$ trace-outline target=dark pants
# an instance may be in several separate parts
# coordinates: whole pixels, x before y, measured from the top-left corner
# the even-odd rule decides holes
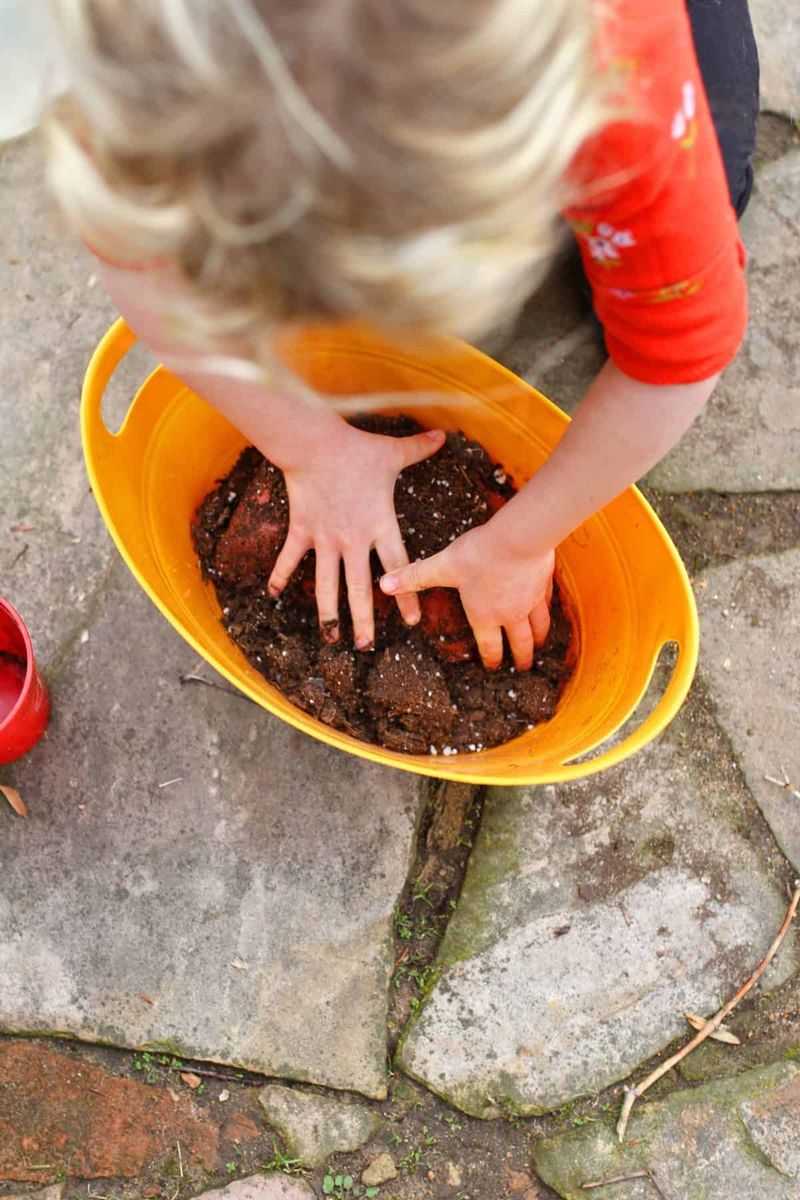
[[[687,7],[692,27],[696,51],[725,167],[732,204],[738,217],[742,216],[749,200],[753,184],[752,158],[755,146],[756,122],[759,109],[759,62],[747,0],[687,0]]]

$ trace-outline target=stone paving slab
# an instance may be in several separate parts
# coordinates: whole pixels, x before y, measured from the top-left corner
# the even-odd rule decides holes
[[[620,1080],[677,1036],[687,1033],[684,1010],[711,1014],[749,974],[768,947],[785,913],[784,866],[721,743],[694,704],[677,719],[668,735],[627,764],[582,783],[559,788],[493,790],[488,797],[459,902],[439,951],[440,978],[401,1047],[399,1066],[452,1103],[480,1117],[501,1111],[540,1113]],[[798,940],[794,933],[778,954],[768,986],[775,987],[798,969]]]
[[[83,470],[77,414],[81,385],[88,357],[115,314],[93,274],[92,261],[75,238],[63,233],[44,188],[41,155],[35,137],[0,146],[0,210],[3,214],[0,261],[0,321],[3,330],[0,354],[0,424],[5,485],[0,528],[0,586],[4,595],[25,604],[24,614],[35,637],[37,654],[47,663],[56,658],[63,646],[79,635],[91,611],[92,599],[115,553],[104,531]]]
[[[750,0],[750,8],[758,47],[761,72],[760,86],[762,111],[769,111],[795,117],[800,116],[800,10],[795,0]]]
[[[711,570],[704,574],[705,586],[697,592],[702,628],[700,670],[710,686],[719,722],[728,735],[747,781],[780,847],[800,875],[800,799],[793,791],[800,792],[800,597],[800,549],[782,554],[744,559]],[[782,780],[784,769],[794,791],[767,781],[766,775]]]
[[[158,613],[119,562],[96,606],[95,618],[50,677],[54,713],[47,737],[33,753],[2,773],[24,796],[31,814],[27,823],[3,810],[0,849],[0,1029],[59,1032],[127,1047],[160,1046],[189,1057],[236,1063],[271,1075],[385,1095],[387,990],[392,963],[391,915],[406,878],[421,791],[417,780],[336,752],[288,728],[240,696],[199,685],[181,687],[178,676],[204,666]]]
[[[131,1046],[163,1041],[189,1055],[235,1062],[272,1073],[382,1095],[385,1088],[386,992],[391,956],[390,915],[405,878],[419,798],[419,784],[318,747],[240,699],[201,687],[181,690],[177,676],[198,667],[198,659],[154,610],[122,567],[96,509],[83,468],[77,417],[81,381],[90,353],[115,314],[91,275],[91,259],[60,227],[45,192],[39,147],[32,137],[2,148],[0,202],[5,216],[0,276],[4,323],[0,408],[7,493],[14,497],[0,524],[2,593],[18,605],[31,629],[37,656],[53,690],[54,716],[46,741],[30,758],[3,773],[4,782],[16,780],[33,814],[27,825],[1,814],[0,927],[11,932],[0,945],[0,1026],[6,1029],[55,1030]],[[108,418],[116,423],[148,364],[142,357],[116,375]],[[160,790],[158,784],[179,775],[180,782]]]
[[[646,482],[659,489],[678,492],[707,489],[733,492],[800,489],[800,311],[796,302],[797,280],[800,273],[800,150],[794,150],[758,171],[755,192],[742,229],[749,256],[750,326],[744,343],[733,363],[728,367],[709,404],[677,447],[647,476]]]
[[[684,1200],[751,1200],[800,1200],[800,1069],[791,1064],[778,1064],[690,1090],[676,1092],[662,1100],[636,1103],[623,1147],[618,1145],[613,1123],[605,1121],[586,1125],[569,1133],[536,1142],[533,1157],[536,1172],[565,1200],[583,1200],[587,1193],[580,1184],[649,1169],[663,1196]],[[650,1181],[640,1179],[587,1192],[599,1200],[607,1200],[624,1193],[625,1200],[651,1200],[657,1194]]]

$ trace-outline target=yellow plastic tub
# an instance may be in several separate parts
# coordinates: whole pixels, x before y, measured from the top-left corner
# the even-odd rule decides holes
[[[500,747],[451,757],[414,756],[386,750],[334,730],[292,705],[250,665],[223,629],[214,590],[202,578],[190,535],[190,522],[198,503],[233,463],[245,443],[240,433],[167,370],[158,367],[141,385],[117,434],[108,431],[100,411],[105,388],[115,368],[136,340],[122,320],[103,337],[88,366],[82,395],[81,426],[87,469],[99,508],[123,558],[153,602],[196,651],[229,681],[271,713],[328,744],[376,762],[425,775],[481,784],[538,784],[576,779],[619,763],[656,737],[676,714],[691,684],[699,648],[697,614],[687,575],[672,542],[645,499],[632,487],[573,533],[557,552],[557,575],[578,632],[577,666],[552,720]],[[431,343],[419,353],[388,344],[361,328],[314,327],[287,339],[283,354],[310,385],[327,394],[434,392],[430,405],[413,411],[422,424],[460,430],[481,442],[519,485],[536,470],[562,435],[568,417],[533,388],[475,349],[454,341]],[[662,646],[675,642],[678,658],[669,682],[654,709],[627,736],[604,750],[599,749],[635,712],[647,688]],[[448,402],[447,393],[472,396],[474,403]],[[403,411],[400,401],[386,412]]]

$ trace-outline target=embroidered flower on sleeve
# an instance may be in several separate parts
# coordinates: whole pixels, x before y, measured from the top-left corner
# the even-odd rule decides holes
[[[681,93],[682,101],[681,106],[673,115],[671,127],[671,139],[678,141],[683,148],[689,149],[693,146],[697,136],[696,101],[696,93],[694,83],[691,81],[687,81],[682,84]]]
[[[586,240],[590,255],[595,261],[607,266],[618,266],[621,260],[620,249],[636,246],[636,242],[633,233],[629,230],[619,230],[606,222],[599,222],[594,233],[586,234]]]

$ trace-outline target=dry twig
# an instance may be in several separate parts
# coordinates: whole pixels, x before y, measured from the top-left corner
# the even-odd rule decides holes
[[[647,1078],[633,1088],[625,1088],[625,1097],[617,1126],[618,1141],[623,1141],[631,1110],[636,1100],[654,1083],[719,1028],[726,1017],[755,984],[764,972],[780,946],[785,936],[800,901],[800,878],[795,883],[789,906],[781,926],[768,951],[753,973],[737,992],[703,1027],[689,1042],[651,1073]]]
[[[774,784],[789,792],[796,799],[800,800],[800,789],[794,787],[789,778],[784,766],[780,763],[783,779],[779,779],[770,775],[765,775],[763,779]]]
[[[243,1084],[244,1083],[261,1086],[263,1086],[263,1079],[252,1079],[240,1077],[238,1074],[226,1073],[207,1068],[203,1068],[193,1065],[189,1067],[183,1066],[171,1066],[165,1068],[179,1074],[183,1071],[196,1075],[208,1077],[230,1082]]]
[[[213,680],[208,679],[196,673],[187,673],[179,676],[179,684],[192,683],[199,683],[216,689],[246,700],[251,703],[256,703],[249,696],[235,688],[223,683]]]
[[[580,1185],[581,1189],[588,1190],[643,1178],[651,1182],[659,1196],[665,1197],[655,1178],[650,1170],[643,1170],[600,1180],[585,1182]]]
[[[29,546],[26,542],[22,547],[8,564],[6,569],[11,570],[24,556],[27,553]]]

